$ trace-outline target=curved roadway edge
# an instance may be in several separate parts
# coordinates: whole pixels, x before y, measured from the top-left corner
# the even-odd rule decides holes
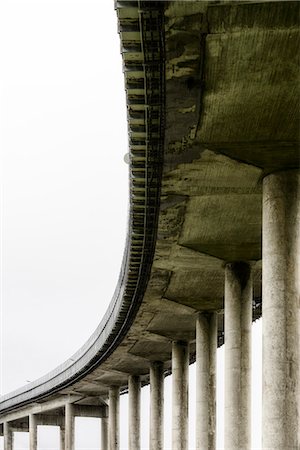
[[[71,358],[43,377],[19,389],[1,397],[0,406],[1,414],[39,399],[44,398],[81,379],[104,361],[119,345],[134,320],[147,285],[152,264],[156,240],[162,170],[164,107],[164,54],[162,30],[164,2],[139,2],[117,1],[115,5],[119,18],[119,28],[124,66],[125,85],[127,97],[130,154],[131,158],[130,171],[130,205],[128,229],[125,249],[118,283],[108,309],[96,330],[82,348],[77,351]],[[142,57],[143,63],[136,60],[138,54]]]

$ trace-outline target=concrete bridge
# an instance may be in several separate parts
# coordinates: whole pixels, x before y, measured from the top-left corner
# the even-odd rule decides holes
[[[0,432],[4,437],[4,450],[12,450],[14,431],[29,431],[31,450],[37,450],[37,426],[43,424],[60,426],[61,432],[61,449],[74,450],[74,416],[100,417],[102,425],[102,450],[119,449],[119,395],[129,391],[129,446],[131,450],[140,449],[140,387],[150,382],[150,450],[163,449],[163,424],[164,376],[173,372],[172,433],[173,450],[188,450],[188,371],[190,361],[197,364],[196,449],[215,449],[216,393],[216,349],[225,342],[225,446],[227,450],[250,449],[251,322],[263,315],[263,449],[300,449],[299,358],[299,103],[299,1],[237,1],[186,2],[116,1],[127,97],[130,157],[130,209],[127,242],[118,284],[108,310],[88,342],[69,360],[45,376],[1,398],[0,405]]]

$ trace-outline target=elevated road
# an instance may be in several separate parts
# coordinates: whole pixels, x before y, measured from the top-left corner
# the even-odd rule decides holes
[[[249,408],[249,370],[251,322],[262,315],[262,304],[266,305],[264,374],[268,377],[272,371],[285,383],[286,364],[291,364],[288,394],[283,393],[274,399],[274,392],[266,395],[264,417],[270,431],[265,435],[265,448],[298,448],[299,405],[295,399],[299,390],[299,315],[297,301],[297,276],[299,211],[297,207],[299,189],[299,3],[282,1],[151,2],[116,1],[127,98],[130,157],[130,209],[127,241],[119,281],[113,298],[98,328],[85,345],[65,363],[42,378],[2,397],[0,401],[0,419],[8,450],[12,430],[36,430],[37,423],[57,423],[66,434],[65,449],[73,449],[72,418],[76,415],[97,415],[103,418],[103,437],[107,426],[106,416],[110,414],[108,431],[111,450],[117,448],[118,425],[117,420],[118,394],[129,390],[132,407],[130,422],[131,448],[138,448],[139,417],[135,417],[140,386],[152,382],[151,412],[152,449],[161,448],[161,393],[163,376],[173,371],[173,448],[187,449],[186,431],[187,413],[185,393],[188,361],[202,361],[199,367],[199,380],[209,374],[210,380],[204,383],[198,396],[198,421],[209,421],[211,432],[197,425],[197,443],[207,438],[207,448],[214,448],[215,406],[206,401],[209,419],[203,414],[203,398],[214,397],[214,355],[216,346],[224,343],[224,308],[228,352],[226,368],[228,428],[227,448],[250,448],[248,422]],[[280,424],[270,410],[283,407],[291,420],[278,437],[270,437]],[[282,343],[285,356],[271,359],[271,347],[275,353],[284,334],[291,337]],[[234,398],[235,383],[241,381],[241,398]],[[262,263],[266,263],[264,292],[262,296]],[[209,346],[210,358],[201,352]],[[268,299],[278,294],[278,302]],[[36,449],[33,437],[31,450]]]

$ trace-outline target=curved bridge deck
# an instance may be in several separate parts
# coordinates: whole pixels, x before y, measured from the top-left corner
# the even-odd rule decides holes
[[[271,264],[275,257],[268,248],[262,263],[262,235],[271,231],[263,227],[268,221],[263,205],[269,198],[263,192],[263,181],[275,174],[289,174],[279,189],[289,206],[284,212],[287,224],[297,224],[298,216],[293,205],[298,196],[299,136],[299,3],[282,1],[272,2],[246,2],[240,1],[212,2],[198,1],[154,2],[116,1],[127,98],[130,156],[130,210],[127,242],[119,282],[108,311],[90,340],[67,362],[43,378],[1,398],[0,405],[0,421],[6,434],[11,430],[35,428],[37,423],[55,423],[64,429],[67,418],[77,415],[108,417],[107,398],[111,392],[110,411],[114,408],[119,389],[125,393],[128,389],[128,380],[138,379],[141,384],[149,383],[150,372],[159,362],[162,373],[169,374],[183,355],[177,357],[173,346],[184,344],[190,361],[199,357],[199,313],[208,320],[215,316],[215,345],[224,343],[224,296],[244,298],[248,284],[253,280],[253,290],[247,312],[227,309],[235,312],[234,318],[225,325],[229,335],[232,331],[240,346],[240,355],[248,354],[243,340],[234,327],[237,321],[249,316],[251,322],[262,315],[262,264]],[[286,225],[284,239],[291,240],[296,245],[295,228]],[[299,353],[292,348],[296,376],[299,372]],[[291,259],[290,271],[296,270],[296,259]],[[67,438],[66,449],[72,449],[72,438]],[[180,443],[184,449],[187,444],[181,436]],[[296,303],[292,303],[290,311],[296,311]],[[110,434],[116,431],[110,421]],[[68,413],[65,404],[73,406]],[[242,366],[240,376],[246,376]],[[184,429],[184,423],[179,423],[179,429]],[[232,449],[241,444],[230,444]],[[179,385],[184,389],[182,378]]]

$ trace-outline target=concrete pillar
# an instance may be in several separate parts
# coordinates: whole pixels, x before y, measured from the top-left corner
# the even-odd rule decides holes
[[[74,450],[74,440],[75,422],[74,409],[74,405],[71,403],[67,403],[65,407],[65,450]]]
[[[244,262],[234,262],[226,265],[225,272],[225,312],[224,316],[225,324],[225,408],[224,427],[225,431],[224,442],[226,449],[237,450],[243,449],[246,450],[251,448],[251,338],[252,316],[252,300],[253,294],[251,270],[250,265]]]
[[[300,449],[300,400],[299,345],[300,341],[299,306],[299,284],[300,214],[299,209],[300,191],[300,172],[295,170],[279,172],[266,176],[263,181],[263,295],[262,310],[263,358],[263,396],[262,419],[262,445],[264,449]]]
[[[129,376],[128,383],[128,388],[129,392],[128,401],[129,408],[128,415],[128,438],[129,450],[140,450],[140,408],[141,386],[141,381],[139,376]]]
[[[164,366],[162,362],[158,361],[153,361],[155,362],[151,362],[150,369],[150,425],[149,446],[150,450],[163,450],[164,436],[163,432],[164,430]]]
[[[29,450],[37,450],[37,419],[36,415],[32,414],[30,414],[29,417]]]
[[[13,432],[8,422],[4,422],[3,427],[4,445],[4,450],[13,450]]]
[[[119,439],[120,441],[119,434],[119,387],[115,386],[111,386],[109,390],[109,422],[108,426],[109,436],[109,450],[119,450]]]
[[[216,364],[217,342],[217,330],[218,326],[217,319],[217,313],[200,313],[197,318],[196,325],[196,450],[215,450],[216,446]]]
[[[188,385],[189,363],[189,343],[181,341],[172,342],[172,450],[188,450]]]
[[[101,450],[108,450],[108,419],[106,418],[102,418],[101,421]]]
[[[65,428],[62,426],[60,426],[60,450],[65,450]]]

